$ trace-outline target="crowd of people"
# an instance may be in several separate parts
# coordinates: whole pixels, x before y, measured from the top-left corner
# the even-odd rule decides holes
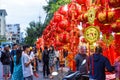
[[[8,80],[8,78],[12,80],[33,80],[33,75],[37,77],[38,77],[37,73],[38,69],[38,63],[41,62],[43,66],[43,77],[46,78],[53,78],[52,73],[52,72],[60,70],[59,69],[60,65],[59,54],[58,50],[55,50],[53,46],[50,46],[49,48],[46,46],[45,45],[43,51],[41,48],[37,50],[35,47],[31,47],[27,45],[25,45],[21,47],[16,44],[14,44],[12,48],[12,50],[9,45],[6,45],[3,50],[0,47],[0,60],[3,66],[3,72],[4,80]],[[120,62],[119,64],[120,59],[117,61],[116,61],[114,65],[111,65],[109,61],[106,57],[102,55],[102,48],[99,46],[96,47],[95,50],[93,49],[90,50],[91,55],[89,57],[87,54],[87,48],[84,46],[80,46],[80,48],[78,48],[78,53],[75,57],[76,65],[76,71],[78,71],[82,74],[90,75],[89,76],[89,80],[104,80],[106,79],[106,75],[105,72],[111,72],[116,73],[116,78],[119,80],[120,80],[120,72],[119,68],[120,66]],[[68,51],[63,50],[64,54],[63,55],[64,58],[69,54]],[[86,60],[84,64],[83,65],[84,60]],[[81,78],[80,80],[86,80]]]
[[[33,75],[37,77],[39,77],[38,73],[37,75],[38,68],[38,64],[40,61],[43,65],[43,74],[44,78],[47,77],[52,78],[52,75],[51,75],[53,71],[58,71],[59,65],[59,58],[56,56],[55,51],[53,46],[51,46],[48,48],[45,46],[43,51],[41,48],[37,50],[35,47],[31,47],[27,45],[25,45],[21,47],[16,44],[13,44],[12,50],[9,45],[5,45],[5,46],[2,51],[2,47],[0,50],[0,60],[3,66],[3,74],[4,80],[9,80],[7,79],[14,80],[33,80]]]
[[[87,79],[92,80],[106,80],[106,72],[111,72],[109,73],[115,74],[115,77],[111,80],[120,80],[120,58],[118,58],[112,66],[110,63],[110,62],[107,57],[103,56],[102,53],[103,53],[102,48],[101,46],[96,46],[95,50],[93,49],[90,50],[91,55],[89,56],[87,56],[87,48],[85,46],[81,46],[78,51],[78,53],[75,58],[76,64],[76,70],[80,72],[81,74],[85,75],[89,75],[89,78],[82,78],[79,80],[89,80]],[[85,59],[86,60],[86,64],[85,62],[82,66],[82,64]]]

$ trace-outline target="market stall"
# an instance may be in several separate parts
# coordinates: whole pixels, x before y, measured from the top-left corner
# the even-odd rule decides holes
[[[95,43],[96,43],[100,44],[103,48],[103,55],[107,57],[110,60],[111,64],[114,64],[115,59],[119,56],[120,56],[120,14],[119,16],[120,10],[120,0],[72,0],[70,4],[66,4],[66,5],[60,7],[54,14],[54,15],[49,24],[46,28],[43,33],[42,39],[44,40],[44,45],[46,45],[48,46],[52,45],[60,51],[60,60],[62,61],[64,60],[62,50],[64,49],[68,50],[68,54],[69,53],[66,59],[68,63],[66,64],[73,70],[75,70],[75,63],[74,58],[77,53],[78,47],[79,45],[83,45],[84,42],[88,47],[88,49],[93,48],[94,44]],[[78,25],[82,26],[82,29],[79,29]],[[39,41],[37,41],[37,46],[38,45],[40,44]],[[88,55],[91,55],[89,51],[88,50]]]

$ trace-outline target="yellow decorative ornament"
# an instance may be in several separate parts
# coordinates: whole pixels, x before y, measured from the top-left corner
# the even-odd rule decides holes
[[[98,27],[94,26],[89,26],[89,27],[85,29],[84,34],[85,39],[91,44],[99,39],[100,35],[100,31]]]
[[[107,38],[105,34],[103,36],[103,40],[106,44],[108,46],[111,44],[114,39],[113,35],[111,33],[110,36]]]
[[[88,22],[91,24],[93,24],[95,19],[95,16],[96,12],[94,7],[91,7],[88,11]]]

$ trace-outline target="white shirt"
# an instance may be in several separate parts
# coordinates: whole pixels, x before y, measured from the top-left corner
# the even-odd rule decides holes
[[[25,64],[26,62],[27,64],[30,60],[29,54],[28,56],[26,53],[23,53],[22,56],[22,63],[23,75],[24,79],[26,77],[32,76],[33,74],[32,66],[33,65],[29,64],[30,65],[26,67]]]
[[[30,59],[33,59],[35,56],[34,52],[32,50],[30,54]]]
[[[55,56],[58,57],[59,57],[59,51],[55,51]]]

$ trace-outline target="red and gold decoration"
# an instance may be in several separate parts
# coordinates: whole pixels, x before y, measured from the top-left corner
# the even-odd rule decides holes
[[[120,0],[71,0],[71,3],[64,5],[66,6],[61,6],[54,14],[54,15],[50,22],[46,28],[43,33],[42,37],[43,38],[38,39],[36,43],[38,48],[41,46],[41,39],[43,39],[44,43],[44,45],[51,46],[49,45],[53,45],[55,48],[59,48],[59,50],[63,50],[65,48],[67,49],[69,53],[67,58],[69,63],[68,65],[73,69],[74,69],[74,58],[77,53],[78,48],[80,40],[79,39],[81,35],[80,34],[81,31],[79,30],[77,26],[82,22],[82,27],[84,30],[83,29],[85,39],[81,41],[87,43],[87,42],[91,43],[95,42],[99,39],[100,35],[100,31],[101,32],[103,37],[102,42],[103,43],[107,44],[107,47],[109,47],[113,44],[115,48],[116,49],[111,51],[116,51],[116,54],[120,54],[120,33],[120,14],[119,16],[120,10]],[[110,35],[114,32],[115,34],[115,36]],[[110,56],[105,55],[110,59],[111,59]],[[107,48],[110,49],[115,49],[113,48]],[[114,42],[113,40],[114,38]],[[105,53],[105,50],[104,51]]]
[[[100,30],[95,26],[89,26],[89,27],[85,29],[84,34],[85,39],[91,44],[94,42],[95,42],[99,39],[100,35]]]

